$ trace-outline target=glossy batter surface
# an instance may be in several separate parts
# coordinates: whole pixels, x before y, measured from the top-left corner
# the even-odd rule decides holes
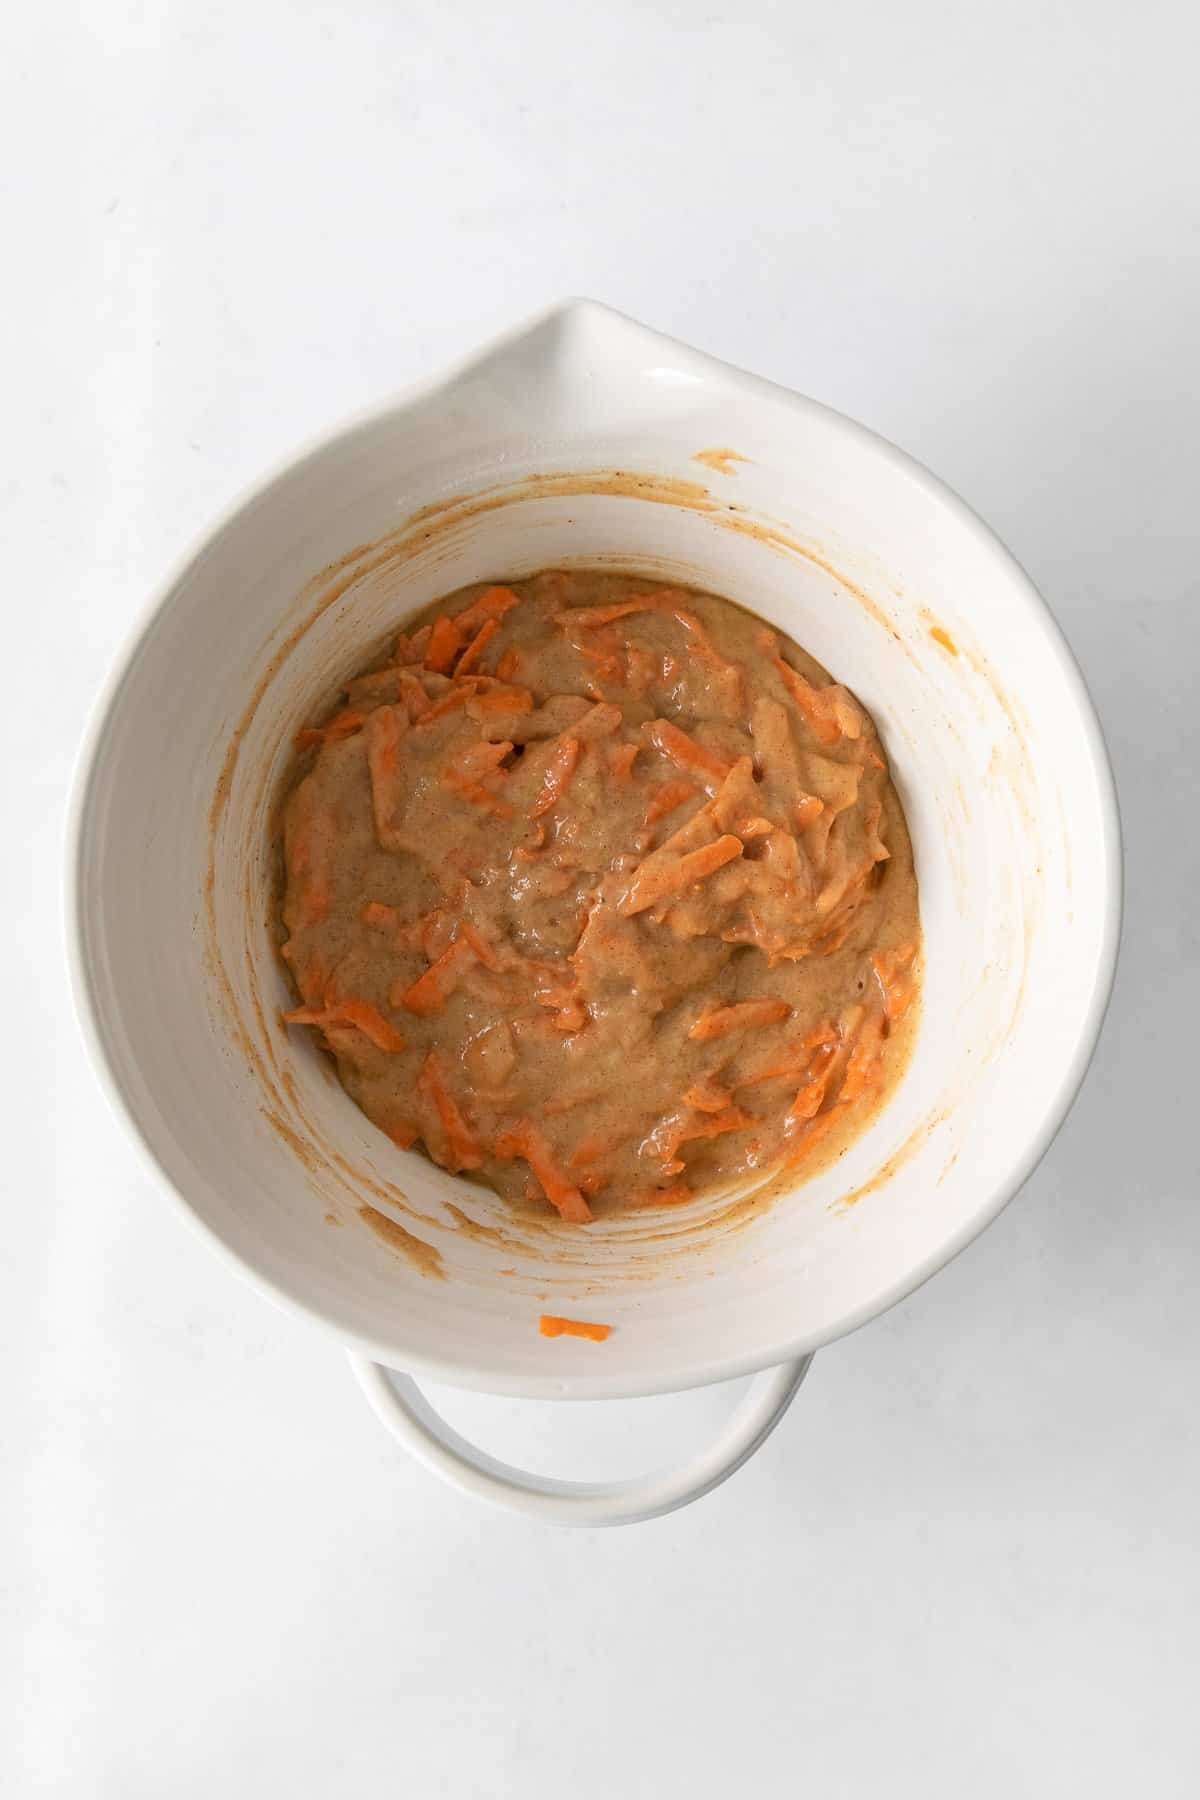
[[[803,650],[727,600],[620,575],[551,571],[509,585],[468,588],[440,603],[340,694],[327,719],[299,733],[300,764],[284,810],[283,954],[302,1002],[286,1018],[319,1033],[351,1098],[397,1143],[579,1224],[624,1207],[682,1203],[698,1192],[787,1165],[819,1166],[866,1123],[902,1066],[919,948],[917,893],[907,829],[872,720]]]

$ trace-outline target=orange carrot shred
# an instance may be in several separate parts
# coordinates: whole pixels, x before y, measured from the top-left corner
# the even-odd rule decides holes
[[[419,730],[427,727],[457,708],[464,707],[475,691],[474,683],[467,681],[460,686],[453,688],[425,710],[414,723]]]
[[[731,1105],[732,1097],[729,1091],[711,1078],[702,1078],[689,1086],[683,1093],[681,1097],[684,1104],[704,1113],[720,1113]]]
[[[683,781],[669,781],[656,787],[651,791],[644,814],[644,824],[649,826],[695,796],[697,792],[691,784]]]
[[[442,779],[444,785],[450,788],[472,803],[503,819],[510,820],[515,816],[514,809],[480,782],[470,780],[453,769],[444,773]]]
[[[754,1116],[735,1106],[730,1106],[716,1113],[706,1114],[702,1120],[696,1120],[679,1129],[676,1139],[676,1147],[681,1143],[698,1139],[706,1139],[749,1128],[757,1122]]]
[[[559,1316],[542,1314],[538,1320],[540,1335],[550,1338],[566,1335],[598,1342],[606,1340],[612,1329],[610,1325],[571,1319]]]
[[[336,714],[322,727],[305,727],[297,732],[295,739],[296,747],[303,748],[338,741],[358,730],[366,721],[369,715],[365,710],[347,708]]]
[[[416,1126],[408,1120],[398,1120],[393,1123],[387,1124],[381,1127],[389,1138],[402,1150],[407,1150],[415,1143],[420,1134]]]
[[[802,830],[806,829],[820,817],[824,810],[824,806],[821,800],[815,796],[809,795],[802,795],[797,802],[795,808],[795,815],[798,826]]]
[[[300,1007],[284,1011],[281,1015],[283,1021],[288,1024],[307,1025],[321,1027],[329,1016],[323,1007],[305,1005]]]
[[[729,775],[732,764],[706,749],[668,720],[656,719],[645,724],[643,728],[660,753],[676,763],[684,770],[700,774],[707,783],[719,783]]]
[[[444,1139],[445,1159],[443,1165],[452,1172],[479,1167],[482,1160],[478,1144],[447,1088],[436,1051],[430,1050],[418,1076],[418,1091],[435,1109]]]
[[[498,679],[504,682],[511,682],[518,672],[520,663],[519,653],[514,646],[510,646],[502,655],[498,662],[496,671]]]
[[[334,1004],[321,1008],[304,1006],[282,1014],[285,1023],[317,1026],[322,1029],[343,1024],[350,1024],[380,1050],[397,1055],[406,1048],[406,1040],[368,1001],[351,997],[337,1000]]]
[[[454,939],[417,979],[403,989],[395,999],[395,1004],[419,1015],[426,1015],[438,1011],[452,994],[465,967],[475,959],[477,952],[464,935]]]
[[[613,747],[609,754],[609,764],[614,775],[621,780],[631,779],[633,764],[641,747],[637,745],[625,743]]]
[[[889,1028],[899,1024],[907,1012],[914,993],[914,984],[909,970],[916,953],[916,945],[909,943],[891,950],[876,953],[870,960],[883,997]]]
[[[823,698],[825,691],[815,687],[780,657],[774,657],[774,664],[808,725],[820,742],[827,744],[835,743],[845,734],[828,698]]]
[[[831,1108],[807,1121],[790,1140],[784,1166],[793,1166],[805,1159],[838,1120],[839,1116],[836,1108]]]
[[[836,1068],[837,1039],[824,1041],[816,1046],[807,1070],[804,1083],[799,1089],[787,1117],[801,1120],[814,1118],[823,1107],[830,1083]]]
[[[533,709],[533,696],[527,688],[502,686],[476,693],[465,703],[468,716],[477,720],[514,713],[527,713]]]
[[[779,998],[761,998],[749,1000],[713,1010],[701,1016],[693,1025],[688,1034],[689,1038],[704,1041],[734,1032],[759,1029],[782,1021],[790,1016],[791,1010],[789,1003]]]
[[[398,768],[401,743],[408,729],[408,715],[402,707],[380,707],[370,714],[366,728],[367,759],[371,785],[374,819],[378,835],[384,843],[396,829],[396,796],[394,792],[394,779]]]
[[[424,659],[425,667],[440,674],[449,674],[464,646],[464,638],[457,624],[447,617],[440,617],[434,622]]]
[[[837,1097],[838,1105],[852,1103],[872,1087],[880,1071],[880,1060],[884,1030],[884,1014],[872,1014],[864,1022],[853,1045]]]
[[[500,960],[493,949],[469,921],[463,920],[458,927],[461,937],[468,943],[480,962],[491,971],[498,971],[501,966]]]
[[[603,606],[568,608],[554,614],[555,623],[579,625],[586,628],[601,627],[615,622],[632,614],[655,609],[648,606],[644,600],[637,599]]]
[[[561,985],[541,990],[537,996],[538,1003],[555,1011],[553,1024],[556,1029],[566,1032],[576,1032],[587,1022],[587,1010],[581,994],[574,986]]]
[[[624,916],[633,916],[697,883],[743,854],[742,840],[727,834],[711,844],[672,860],[643,863],[635,873],[629,891],[617,910]]]
[[[540,1131],[530,1120],[523,1120],[496,1139],[494,1153],[501,1158],[521,1157],[527,1162],[546,1196],[564,1220],[577,1223],[590,1222],[593,1216],[584,1196],[558,1166]]]
[[[529,817],[534,820],[551,809],[564,793],[577,766],[580,750],[579,740],[573,736],[560,741],[547,763],[541,787],[530,809]]]
[[[456,623],[464,633],[474,629],[488,620],[500,620],[519,603],[519,596],[509,587],[501,585],[492,585],[456,617]]]
[[[499,618],[488,618],[463,652],[454,671],[456,679],[463,677],[477,666],[484,651],[500,628]]]
[[[376,1008],[364,999],[355,997],[345,997],[337,1000],[332,1010],[362,1033],[378,1048],[389,1053],[398,1054],[406,1048],[406,1040]]]
[[[363,923],[376,928],[393,929],[399,925],[399,912],[397,908],[378,902],[367,902],[360,913],[360,918]]]

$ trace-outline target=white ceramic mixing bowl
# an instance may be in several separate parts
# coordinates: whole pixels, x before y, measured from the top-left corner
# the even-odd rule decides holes
[[[1120,911],[1120,829],[1100,728],[1074,662],[1040,597],[991,532],[941,484],[891,445],[819,405],[741,373],[587,301],[561,306],[430,385],[391,401],[307,451],[228,514],[158,595],[107,691],[83,759],[71,828],[69,934],[77,993],[92,1051],[116,1104],[187,1213],[241,1274],[348,1346],[376,1410],[418,1454],[464,1488],[564,1522],[611,1523],[661,1512],[712,1487],[761,1441],[793,1395],[813,1350],[893,1305],[974,1238],[1022,1184],[1063,1120],[1096,1042],[1114,970]],[[270,816],[295,729],[407,612],[466,583],[566,564],[632,568],[732,595],[792,635],[860,695],[877,719],[907,811],[917,856],[926,964],[922,1013],[911,1067],[876,1123],[829,1171],[757,1209],[721,1201],[579,1229],[514,1222],[498,1200],[391,1146],[354,1107],[319,1054],[277,1023],[286,988],[269,936]],[[718,1443],[683,1468],[608,1487],[554,1483],[500,1467],[463,1442],[426,1407],[412,1376],[525,1397],[615,1398],[676,1389],[762,1371]],[[538,1337],[540,1311],[602,1319],[617,1328],[604,1345]]]

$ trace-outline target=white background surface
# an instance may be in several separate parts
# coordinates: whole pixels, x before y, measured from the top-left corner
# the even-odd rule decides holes
[[[531,1796],[950,1796],[1194,1794],[1200,1781],[1200,1480],[1196,1033],[1200,962],[1196,801],[1200,586],[1196,501],[1200,293],[1194,10],[1181,4],[811,6],[619,0],[576,17],[563,4],[353,5],[107,4],[24,14],[0,95],[4,315],[2,512],[6,691],[3,732],[4,1190],[0,1792],[18,1797]],[[89,701],[146,591],[238,488],[310,433],[564,293],[583,292],[860,417],[932,465],[994,524],[1048,596],[1079,654],[1107,727],[1125,811],[1129,891],[1123,960],[1107,1029],[1080,1103],[1034,1180],[986,1237],[909,1303],[819,1358],[790,1418],[747,1470],[687,1514],[609,1535],[551,1533],[478,1509],[406,1462],[368,1415],[337,1353],[233,1282],[162,1202],[108,1114],[83,1059],[63,981],[57,897],[63,794]],[[696,1437],[729,1403],[714,1393],[591,1415],[471,1399],[455,1408],[494,1444],[563,1472],[618,1472]]]

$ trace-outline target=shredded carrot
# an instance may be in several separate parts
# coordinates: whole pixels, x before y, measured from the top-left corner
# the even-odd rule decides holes
[[[651,791],[644,814],[644,824],[649,826],[695,796],[697,791],[691,784],[683,781],[667,781]]]
[[[609,765],[614,775],[619,780],[631,779],[633,764],[641,747],[637,745],[625,743],[613,747],[609,754]]]
[[[837,1097],[838,1104],[852,1103],[872,1087],[878,1074],[884,1034],[884,1014],[879,1013],[868,1016],[861,1027],[853,1045]]]
[[[467,715],[478,721],[492,716],[530,712],[533,707],[533,696],[527,688],[500,686],[492,689],[476,693],[466,702]]]
[[[485,650],[500,628],[499,618],[492,617],[487,619],[462,653],[454,672],[456,679],[463,677],[477,666]]]
[[[466,777],[484,779],[505,774],[502,765],[514,747],[511,741],[490,741],[483,739],[460,750],[454,758],[454,766]]]
[[[401,1150],[408,1150],[420,1135],[416,1126],[408,1120],[398,1120],[381,1127],[385,1133]]]
[[[705,1115],[702,1120],[695,1120],[679,1129],[675,1144],[700,1139],[710,1139],[730,1132],[744,1130],[758,1122],[754,1116],[735,1106],[729,1106],[716,1113]]]
[[[829,1018],[824,1018],[799,1040],[790,1045],[772,1062],[740,1077],[737,1085],[741,1087],[778,1079],[794,1080],[806,1072],[825,1065],[840,1045],[841,1039],[838,1029]]]
[[[364,924],[381,929],[396,929],[400,922],[399,909],[379,902],[367,902],[360,913],[360,919]]]
[[[582,1028],[587,1021],[587,1009],[580,991],[575,986],[563,985],[541,990],[537,996],[538,1003],[555,1011],[554,1028],[566,1032],[574,1032]]]
[[[572,722],[569,728],[561,734],[562,739],[570,736],[577,737],[581,742],[608,735],[622,723],[622,714],[620,708],[610,703],[601,701],[591,706],[588,712]]]
[[[307,1005],[284,1011],[281,1015],[283,1023],[321,1027],[327,1022],[329,1016],[324,1007]]]
[[[577,1320],[551,1315],[541,1315],[538,1320],[540,1335],[550,1338],[566,1335],[603,1343],[610,1334],[612,1327],[605,1324]]]
[[[504,682],[511,682],[517,674],[520,666],[520,654],[514,646],[510,646],[502,655],[497,664],[497,678]]]
[[[281,947],[281,955],[291,968],[296,984],[305,1000],[315,1006],[322,1006],[328,981],[328,970],[326,960],[318,949],[308,944],[298,950],[295,940],[290,940]]]
[[[670,1175],[682,1172],[686,1166],[677,1153],[685,1142],[711,1139],[732,1132],[747,1129],[760,1122],[753,1116],[733,1104],[716,1111],[697,1114],[686,1109],[666,1116],[651,1131],[642,1147],[645,1153],[652,1151],[662,1158],[663,1173]]]
[[[419,728],[425,728],[459,707],[464,707],[475,691],[475,685],[468,681],[444,694],[439,700],[428,707],[414,723]]]
[[[415,981],[403,988],[393,1000],[393,1004],[420,1015],[427,1015],[441,1009],[454,991],[465,968],[476,959],[476,951],[465,936],[457,936]]]
[[[824,810],[824,806],[821,800],[815,796],[809,795],[802,795],[795,804],[795,815],[798,827],[802,830],[806,829],[820,817]]]
[[[442,1165],[452,1172],[479,1167],[482,1161],[479,1146],[456,1103],[446,1087],[437,1053],[431,1049],[421,1069],[417,1083],[418,1091],[435,1109],[444,1139],[445,1157]]]
[[[424,688],[415,676],[410,670],[399,670],[399,697],[406,709],[410,722],[415,722],[430,710],[431,702]]]
[[[694,615],[684,610],[681,603],[683,596],[680,590],[668,587],[607,605],[564,609],[554,615],[557,623],[576,623],[587,628],[606,626],[633,614],[649,612],[670,612],[681,622],[703,635],[703,629]]]
[[[519,596],[509,587],[501,585],[492,585],[456,617],[456,623],[462,632],[474,630],[488,620],[500,620],[519,603]]]
[[[806,1121],[790,1140],[788,1150],[784,1160],[784,1167],[793,1166],[805,1159],[840,1118],[836,1108],[832,1108]]]
[[[870,960],[883,997],[889,1028],[898,1025],[906,1014],[913,998],[914,986],[910,968],[916,954],[916,944],[909,943],[890,950],[876,953]]]
[[[339,998],[333,1009],[340,1017],[355,1027],[379,1049],[397,1055],[406,1048],[406,1040],[374,1006],[364,999],[352,996]]]
[[[406,1040],[368,1001],[352,997],[339,999],[333,1004],[320,1008],[304,1006],[285,1012],[282,1016],[286,1023],[308,1025],[324,1029],[342,1024],[350,1024],[380,1050],[396,1055],[406,1048]]]
[[[825,690],[816,688],[780,657],[776,656],[773,661],[784,682],[814,735],[825,745],[836,743],[845,733],[835,714],[829,699],[824,698]]]
[[[791,1010],[789,1003],[779,998],[757,998],[715,1009],[701,1016],[688,1031],[689,1038],[703,1041],[736,1032],[759,1029],[782,1021],[790,1016]]]
[[[804,1083],[799,1089],[787,1117],[802,1120],[815,1118],[824,1104],[831,1080],[837,1066],[836,1059],[837,1042],[829,1042],[822,1045],[814,1052]]]
[[[580,752],[579,740],[575,737],[568,737],[559,741],[546,766],[541,787],[530,809],[529,818],[536,819],[554,807],[565,791],[577,766]]]
[[[478,959],[486,968],[494,972],[501,968],[501,962],[493,949],[469,921],[463,920],[458,927],[461,937],[468,943]]]
[[[654,859],[642,864],[636,872],[628,892],[618,909],[623,916],[633,916],[703,880],[743,854],[742,840],[727,834],[711,844],[672,860],[655,863]]]
[[[464,638],[462,632],[454,621],[446,617],[439,617],[433,624],[431,634],[424,658],[424,667],[441,674],[449,674],[464,647]]]
[[[413,938],[420,946],[428,961],[434,961],[446,944],[449,930],[444,908],[435,907],[416,921]]]
[[[381,841],[385,842],[396,830],[396,796],[394,792],[394,779],[398,768],[401,743],[408,729],[407,714],[399,707],[380,707],[370,714],[366,728],[367,759],[371,785],[373,810],[376,829]]]
[[[705,1113],[721,1113],[732,1104],[732,1093],[714,1080],[706,1077],[698,1080],[690,1085],[681,1096],[683,1104]]]
[[[590,628],[606,626],[632,614],[656,609],[641,598],[604,606],[569,608],[554,614],[555,622],[564,624],[568,623]]]
[[[505,799],[501,799],[480,781],[471,781],[470,776],[464,776],[461,769],[443,769],[443,787],[453,788],[454,794],[461,794],[462,799],[470,799],[472,806],[482,806],[497,815],[497,819],[515,819],[516,815]]]
[[[668,720],[656,719],[645,724],[643,728],[661,754],[665,756],[687,771],[700,774],[707,783],[719,783],[729,775],[732,764],[706,749]]]
[[[577,1223],[588,1223],[593,1216],[585,1198],[579,1189],[558,1166],[544,1138],[532,1121],[523,1120],[497,1138],[494,1149],[496,1155],[503,1158],[520,1157],[527,1162],[548,1199],[564,1220]]]
[[[367,711],[347,708],[338,713],[322,727],[306,727],[297,732],[295,739],[296,747],[305,748],[315,745],[335,742],[350,735],[361,727],[369,716]]]

